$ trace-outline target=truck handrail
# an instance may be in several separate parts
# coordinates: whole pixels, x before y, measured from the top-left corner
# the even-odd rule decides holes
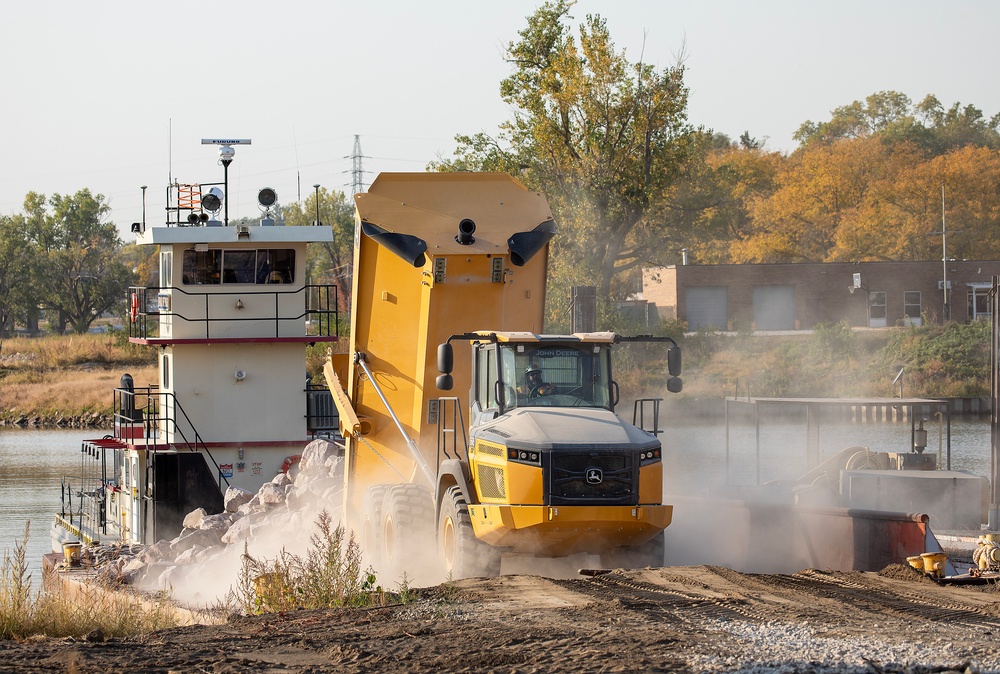
[[[361,368],[367,377],[373,388],[385,406],[388,413],[403,437],[417,465],[421,470],[429,485],[433,487],[436,480],[436,475],[421,454],[415,442],[409,437],[398,418],[365,362],[365,354],[358,351],[355,355],[355,361]]]

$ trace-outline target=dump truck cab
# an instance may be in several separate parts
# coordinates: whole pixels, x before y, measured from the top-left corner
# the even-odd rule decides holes
[[[459,487],[471,499],[468,505],[471,526],[478,539],[511,553],[546,556],[563,556],[582,552],[599,554],[610,564],[631,566],[663,563],[662,531],[670,522],[672,508],[662,503],[662,449],[655,424],[646,430],[624,420],[615,413],[620,391],[612,376],[612,351],[624,338],[610,332],[567,335],[483,332],[454,336],[439,349],[439,389],[450,389],[450,341],[467,341],[472,344],[472,384],[469,397],[468,481]],[[670,339],[668,389],[679,390],[679,351]]]

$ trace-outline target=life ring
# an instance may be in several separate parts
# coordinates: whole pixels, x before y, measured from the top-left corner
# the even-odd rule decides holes
[[[299,463],[301,459],[301,455],[290,455],[285,458],[283,462],[281,467],[280,472],[287,474],[291,468]]]
[[[137,320],[139,312],[139,306],[138,297],[136,292],[132,292],[131,296],[130,311],[130,317],[132,322],[135,323]]]

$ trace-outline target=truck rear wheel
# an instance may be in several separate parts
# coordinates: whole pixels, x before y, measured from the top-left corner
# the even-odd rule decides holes
[[[445,492],[437,527],[437,536],[439,555],[446,576],[451,579],[499,575],[501,558],[500,551],[496,548],[480,541],[475,535],[469,514],[466,498],[458,486],[452,486]]]
[[[434,516],[432,495],[427,488],[416,484],[398,484],[389,486],[385,493],[382,509],[382,559],[387,573],[397,581],[405,573],[409,581],[422,581],[433,572],[433,552],[432,537]]]
[[[381,552],[383,547],[381,534],[382,530],[381,524],[383,501],[388,485],[375,485],[367,488],[362,504],[362,516],[360,537],[361,548],[369,564],[377,569],[382,565]]]
[[[665,557],[665,533],[661,531],[649,541],[636,547],[617,547],[605,552],[600,555],[602,568],[612,568],[635,569],[650,567],[658,568],[663,566]]]

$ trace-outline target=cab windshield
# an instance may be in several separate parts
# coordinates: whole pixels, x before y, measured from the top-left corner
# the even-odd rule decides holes
[[[610,409],[609,348],[602,344],[565,344],[553,345],[533,344],[499,344],[505,395],[505,408],[533,406],[575,407],[601,407]]]

